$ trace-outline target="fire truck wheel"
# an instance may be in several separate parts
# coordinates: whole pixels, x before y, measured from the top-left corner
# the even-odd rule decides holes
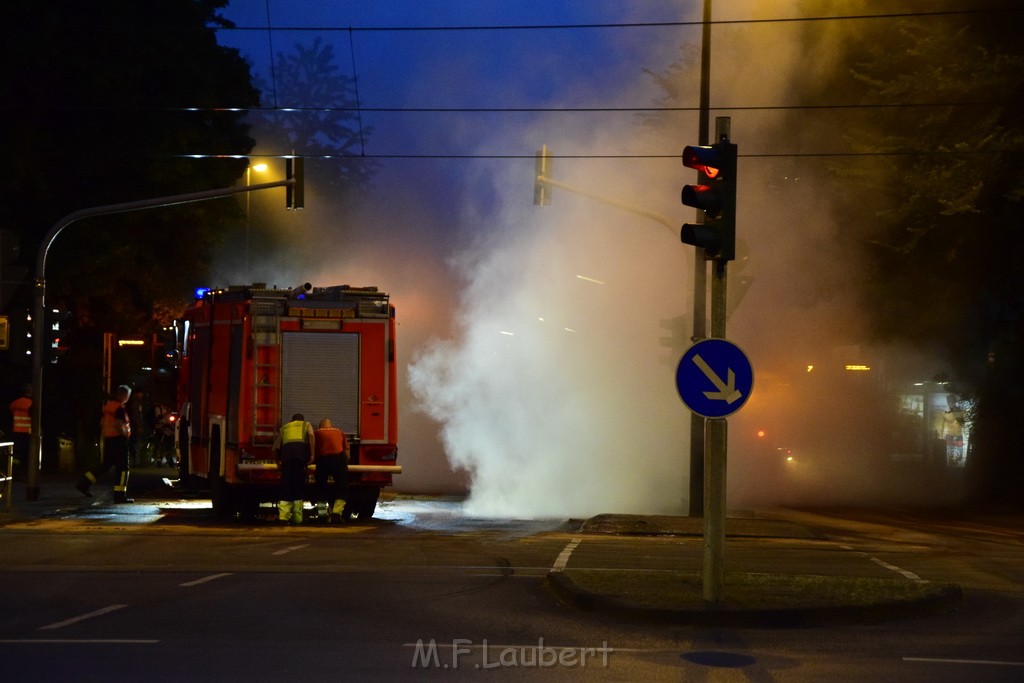
[[[235,510],[235,503],[232,488],[219,475],[211,474],[209,478],[210,480],[210,490],[212,506],[215,516],[222,519],[234,517]]]
[[[348,512],[348,507],[352,507],[352,511],[360,520],[367,520],[373,517],[379,496],[379,489],[372,489],[367,491],[362,491],[357,494],[346,508],[346,512]]]

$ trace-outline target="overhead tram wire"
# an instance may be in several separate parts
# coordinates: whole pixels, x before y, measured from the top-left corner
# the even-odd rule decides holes
[[[268,40],[268,50],[270,54],[269,67],[271,80],[272,96],[275,110],[278,104],[277,91],[276,75],[273,42],[273,28],[271,24],[271,18],[269,0],[266,0],[266,8],[267,24],[266,28]]]
[[[222,106],[218,107],[168,106],[132,107],[133,112],[263,112],[286,113],[455,113],[626,113],[695,112],[700,110],[698,106],[631,106],[627,107],[593,106],[546,107],[542,106],[516,107],[365,107],[358,104],[353,107],[242,107]],[[862,109],[866,110],[912,108],[970,107],[995,107],[1010,104],[1004,101],[963,101],[959,102],[922,102],[835,104],[758,105],[716,106],[710,109],[717,112],[744,111],[854,110]],[[122,109],[119,105],[101,106],[83,106],[69,105],[60,107],[48,106],[44,108],[74,111],[112,111]],[[0,106],[7,109],[30,108],[13,104],[8,104]]]
[[[737,157],[751,159],[790,158],[828,158],[887,157],[968,156],[1002,154],[1013,155],[1024,155],[1024,149],[1016,150],[1011,149],[993,150],[972,149],[968,150],[892,150],[870,151],[776,152],[758,152],[740,153]],[[536,153],[484,153],[464,154],[442,153],[373,153],[351,154],[312,154],[299,154],[305,159],[316,159],[437,160],[505,160],[536,159]],[[553,154],[552,158],[564,160],[638,160],[679,159],[679,153],[655,154],[594,154]],[[161,154],[149,156],[169,158],[212,159],[241,158],[236,154]],[[296,155],[284,152],[271,152],[260,154],[260,158],[288,158]]]
[[[700,20],[686,21],[585,23],[567,24],[535,24],[444,26],[326,26],[322,27],[306,26],[289,26],[273,27],[274,31],[303,32],[444,32],[473,31],[579,30],[638,28],[670,28],[702,26],[704,22]],[[731,25],[865,20],[884,19],[900,19],[1024,12],[1024,6],[1011,6],[913,12],[899,12],[806,17],[789,17],[754,19],[723,19],[710,21],[711,25]],[[264,31],[269,27],[244,26],[222,27],[214,27],[218,31]]]

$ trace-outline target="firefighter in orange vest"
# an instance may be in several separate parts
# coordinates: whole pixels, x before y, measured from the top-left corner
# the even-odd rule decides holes
[[[281,475],[281,490],[279,496],[279,522],[295,525],[301,524],[303,516],[304,492],[306,481],[306,469],[311,459],[315,446],[314,432],[311,424],[305,420],[303,414],[295,413],[291,420],[283,425],[276,436],[273,448],[277,455],[279,468]]]
[[[76,487],[83,495],[91,497],[90,487],[113,467],[117,478],[114,487],[114,501],[120,503],[135,502],[127,496],[127,487],[129,472],[129,441],[131,433],[130,420],[125,406],[131,394],[131,388],[123,384],[114,391],[113,395],[103,406],[101,425],[103,440],[103,458],[99,469],[87,471],[77,482]]]
[[[26,384],[23,389],[23,395],[12,402],[9,407],[13,422],[13,446],[14,464],[19,471],[27,467],[29,445],[31,429],[32,384]]]
[[[315,458],[316,506],[318,516],[335,523],[341,522],[346,500],[348,478],[347,465],[350,455],[349,443],[345,434],[342,430],[333,426],[330,420],[325,418],[320,421],[315,432]]]

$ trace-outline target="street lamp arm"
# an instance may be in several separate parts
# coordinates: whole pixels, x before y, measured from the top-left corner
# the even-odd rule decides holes
[[[231,187],[160,197],[83,209],[66,215],[53,225],[42,241],[37,257],[34,287],[32,384],[31,428],[28,458],[27,482],[27,500],[37,500],[39,496],[39,476],[42,436],[41,430],[43,366],[42,361],[45,309],[45,282],[46,260],[51,245],[64,228],[84,218],[122,213],[210,200],[233,195],[280,187],[294,187],[297,182],[294,177],[282,180],[241,187]]]
[[[679,228],[679,224],[670,220],[661,214],[627,204],[618,200],[600,195],[553,179],[539,174],[536,180],[540,184],[559,188],[629,212],[642,216],[666,226],[676,234]]]
[[[100,206],[84,209],[68,214],[55,223],[43,240],[36,262],[36,279],[45,278],[45,263],[50,246],[62,230],[69,225],[84,218],[122,213],[148,209],[165,207],[214,199],[241,193],[246,193],[266,189],[294,185],[295,179],[289,179],[259,184],[216,189]]]

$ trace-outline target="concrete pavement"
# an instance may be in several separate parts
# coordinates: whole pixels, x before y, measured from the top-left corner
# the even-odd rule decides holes
[[[953,609],[963,603],[960,586],[914,581],[903,577],[869,578],[830,567],[830,575],[807,575],[794,560],[785,571],[755,571],[727,573],[720,602],[711,604],[702,599],[702,578],[699,571],[683,572],[666,570],[664,561],[651,570],[649,557],[673,550],[673,543],[653,543],[644,546],[646,565],[639,557],[617,556],[615,566],[597,567],[585,561],[586,569],[577,569],[571,562],[553,569],[546,578],[550,587],[561,599],[581,609],[621,619],[712,626],[790,627],[827,622],[859,622],[918,616]],[[74,488],[75,475],[47,474],[41,477],[39,499],[28,502],[24,480],[15,480],[13,488],[0,497],[0,527],[27,520],[69,516],[86,512],[89,507],[111,504],[111,486],[105,481],[93,487],[94,498],[87,498]],[[582,521],[574,535],[581,539],[652,537],[681,540],[693,549],[702,536],[702,519],[680,516],[602,514]],[[785,520],[749,515],[733,516],[726,521],[726,543],[775,541],[787,544],[786,553],[805,553],[817,542],[828,543],[812,530]],[[176,476],[175,469],[154,467],[133,469],[129,494],[140,501],[159,496],[165,479]],[[7,512],[7,495],[11,495],[11,512]],[[699,559],[689,564],[699,568]]]

